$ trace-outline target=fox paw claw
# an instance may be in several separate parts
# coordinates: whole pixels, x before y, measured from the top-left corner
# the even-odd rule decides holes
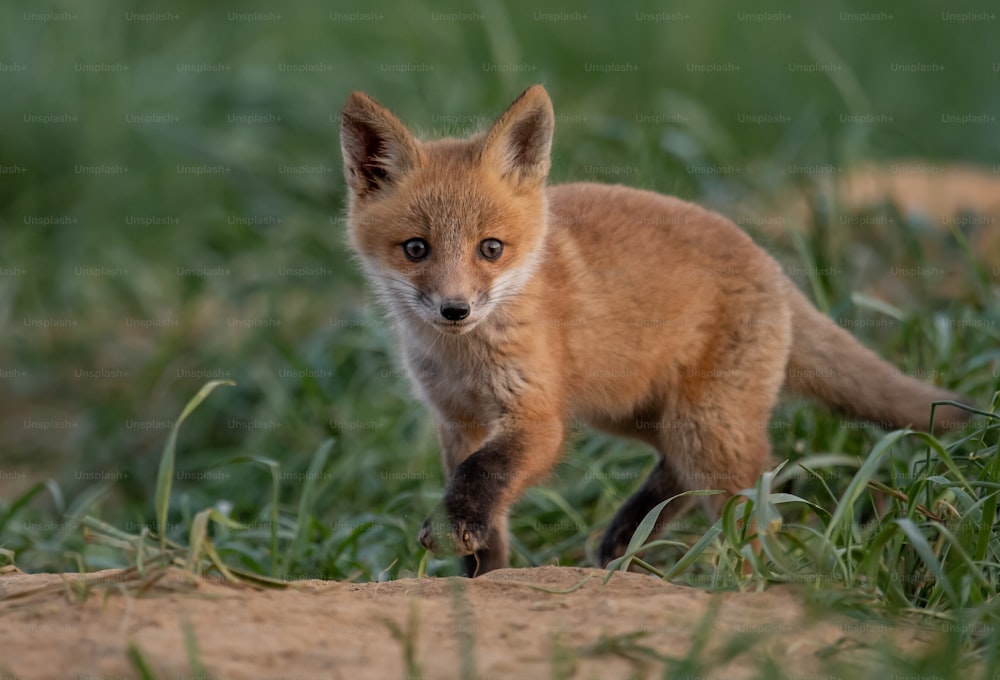
[[[426,520],[418,536],[419,542],[429,551],[436,554],[456,554],[461,556],[470,555],[487,547],[486,540],[488,529],[485,523],[471,521],[464,519],[453,521],[439,521],[433,516]]]

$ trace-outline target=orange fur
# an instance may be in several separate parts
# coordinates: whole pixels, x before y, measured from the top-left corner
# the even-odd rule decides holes
[[[626,187],[583,183],[545,187],[554,120],[550,99],[541,85],[526,90],[486,133],[463,140],[417,141],[393,115],[364,94],[354,93],[343,110],[341,135],[349,193],[349,239],[399,334],[407,367],[419,394],[435,414],[449,485],[440,522],[429,520],[420,537],[425,546],[476,556],[472,574],[506,565],[506,512],[526,488],[547,476],[561,456],[567,423],[578,418],[611,432],[640,439],[654,447],[662,459],[643,487],[627,502],[607,532],[600,553],[604,562],[622,553],[638,521],[659,501],[687,489],[720,488],[730,495],[750,486],[769,461],[768,421],[783,385],[853,414],[895,426],[926,426],[931,401],[956,396],[908,378],[881,360],[812,307],[783,274],[778,264],[727,218],[678,199]],[[957,409],[939,410],[938,426],[956,425],[964,414]],[[493,260],[484,255],[487,240],[502,243],[502,253]],[[716,515],[727,496],[711,496],[707,508]],[[413,259],[405,249],[417,238]]]

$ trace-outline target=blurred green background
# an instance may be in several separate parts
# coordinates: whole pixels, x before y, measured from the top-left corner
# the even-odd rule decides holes
[[[781,2],[754,9],[739,2],[608,3],[598,2],[432,4],[426,2],[164,3],[147,10],[101,0],[84,4],[6,2],[0,12],[0,546],[15,551],[22,569],[63,569],[120,564],[121,555],[85,543],[76,521],[87,512],[132,532],[154,525],[152,499],[160,450],[184,403],[210,378],[228,378],[238,386],[216,391],[181,429],[170,533],[182,537],[192,513],[215,504],[252,528],[236,537],[218,537],[226,558],[266,571],[270,476],[260,465],[231,462],[243,455],[280,461],[282,536],[308,521],[308,543],[287,575],[362,578],[411,573],[420,557],[415,533],[440,494],[442,482],[431,424],[401,376],[391,337],[345,247],[337,114],[350,90],[366,90],[424,136],[463,135],[488,123],[529,83],[545,83],[558,113],[552,179],[621,182],[720,206],[733,217],[746,206],[807,205],[795,218],[740,218],[836,319],[855,319],[876,313],[857,304],[856,292],[870,294],[901,310],[889,327],[857,324],[854,330],[911,373],[988,398],[997,385],[997,261],[977,258],[980,232],[996,226],[988,204],[960,206],[966,218],[942,229],[931,216],[888,203],[875,207],[883,221],[845,220],[829,182],[861,163],[916,159],[938,168],[971,163],[986,180],[999,175],[1000,52],[990,3],[888,2]],[[651,462],[643,447],[584,432],[552,483],[529,493],[515,519],[515,563],[586,562],[586,546]],[[776,418],[774,443],[780,457],[816,450],[863,452],[870,434],[801,404],[790,404]],[[316,489],[303,515],[299,497],[311,462]],[[454,573],[458,565],[432,559],[431,573]],[[315,455],[332,438],[328,457]]]

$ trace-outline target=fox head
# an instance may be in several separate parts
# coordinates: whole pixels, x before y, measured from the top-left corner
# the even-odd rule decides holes
[[[417,320],[444,333],[461,334],[470,331],[518,294],[530,279],[544,249],[547,225],[544,186],[549,169],[554,117],[550,99],[541,85],[527,88],[487,131],[462,140],[418,141],[395,116],[364,93],[351,93],[340,118],[340,137],[348,195],[348,237],[379,297],[394,316]]]

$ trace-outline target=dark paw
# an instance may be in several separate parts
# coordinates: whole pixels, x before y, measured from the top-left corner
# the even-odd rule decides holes
[[[611,527],[605,533],[602,538],[598,551],[597,557],[599,566],[605,567],[612,561],[624,555],[627,549],[631,536],[629,532]]]
[[[485,522],[466,519],[450,520],[443,511],[439,511],[427,519],[423,525],[419,534],[418,539],[427,550],[438,555],[458,555],[463,556],[470,555],[486,548],[489,534],[489,527]]]

